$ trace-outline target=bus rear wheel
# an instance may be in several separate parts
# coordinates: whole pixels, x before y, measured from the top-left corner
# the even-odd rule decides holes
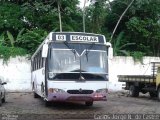
[[[35,87],[33,82],[32,86],[32,90],[34,95],[34,98],[40,98],[40,97],[35,91]]]
[[[89,102],[88,101],[84,103],[86,104],[84,105],[88,106],[92,106],[93,105],[93,101]]]

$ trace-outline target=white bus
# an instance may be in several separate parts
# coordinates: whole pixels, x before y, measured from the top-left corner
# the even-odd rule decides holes
[[[34,93],[34,98],[41,97],[44,99],[46,106],[55,101],[84,101],[87,106],[92,106],[94,101],[107,101],[107,95],[106,97],[107,92],[108,70],[108,62],[109,56],[112,56],[112,48],[110,43],[108,43],[103,35],[96,34],[90,33],[66,32],[51,32],[46,38],[33,55],[31,59],[31,64],[32,68],[31,77],[32,88]]]

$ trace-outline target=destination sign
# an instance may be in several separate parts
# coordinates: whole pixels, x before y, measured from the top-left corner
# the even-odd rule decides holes
[[[90,33],[80,33],[76,32],[78,33],[74,32],[76,33],[72,32],[54,32],[56,33],[52,33],[52,39],[53,41],[62,42],[66,42],[64,41],[69,42],[76,42],[91,43],[105,43],[106,41],[105,37],[102,35]]]
[[[56,35],[56,40],[59,41],[66,41],[66,35]]]
[[[70,35],[70,39],[71,41],[75,41],[76,43],[76,41],[83,42],[99,42],[99,41],[98,37],[94,36],[90,36],[76,35]]]

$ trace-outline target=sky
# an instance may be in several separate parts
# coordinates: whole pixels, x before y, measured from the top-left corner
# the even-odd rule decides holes
[[[86,0],[79,0],[80,2],[80,6],[82,9],[84,5],[84,1]],[[87,2],[86,5],[87,6],[91,3],[89,2]],[[91,0],[87,0],[85,1],[89,1]],[[95,1],[97,0],[92,0]],[[109,0],[112,1],[114,0]]]
[[[84,5],[84,2],[85,0],[79,0],[80,1],[80,7],[83,8]],[[88,6],[89,5],[89,2],[86,3],[86,6]],[[86,1],[87,1],[87,0]]]

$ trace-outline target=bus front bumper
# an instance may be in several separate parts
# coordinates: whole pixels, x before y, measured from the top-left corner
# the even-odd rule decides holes
[[[107,101],[107,94],[105,93],[99,93],[85,94],[75,94],[61,93],[49,93],[47,99],[47,101]]]

